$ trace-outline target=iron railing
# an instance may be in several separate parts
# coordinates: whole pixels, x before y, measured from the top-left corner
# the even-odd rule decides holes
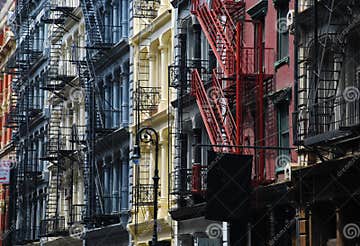
[[[65,221],[65,217],[61,216],[57,217],[41,220],[40,225],[40,236],[54,236],[59,235],[66,234]]]

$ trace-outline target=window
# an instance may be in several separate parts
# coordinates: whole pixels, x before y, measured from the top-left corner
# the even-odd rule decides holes
[[[277,5],[277,60],[281,60],[289,56],[289,34],[287,26],[287,15],[289,11],[289,4],[287,0],[281,2],[281,4]]]
[[[289,104],[285,102],[283,103],[278,104],[277,109],[278,121],[277,119],[278,125],[278,137],[279,147],[282,147],[287,148],[290,146],[289,135]],[[279,150],[279,156],[282,155],[288,156],[290,155],[290,151],[288,150]]]

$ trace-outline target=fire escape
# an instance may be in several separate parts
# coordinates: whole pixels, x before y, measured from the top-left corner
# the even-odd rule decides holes
[[[84,182],[86,211],[84,220],[89,225],[94,224],[100,226],[106,224],[110,224],[114,222],[114,216],[109,216],[105,214],[104,205],[104,193],[100,177],[100,171],[95,159],[95,153],[96,139],[101,138],[112,132],[114,130],[107,121],[106,114],[110,114],[114,110],[109,102],[104,99],[103,91],[99,86],[100,79],[97,75],[96,67],[100,62],[105,60],[107,55],[111,55],[107,51],[112,48],[113,43],[105,39],[106,26],[103,25],[103,15],[101,11],[103,3],[95,0],[80,0],[82,10],[84,15],[86,31],[86,55],[85,60],[76,61],[78,68],[78,73],[80,81],[80,85],[84,88],[85,93],[86,123],[86,153],[84,161]]]
[[[160,99],[160,88],[150,84],[150,59],[155,59],[149,56],[151,39],[143,33],[152,31],[147,29],[151,28],[151,21],[156,18],[160,2],[159,0],[152,0],[148,1],[134,0],[132,11],[133,9],[132,17],[138,21],[139,29],[137,44],[137,55],[138,62],[136,66],[134,98],[134,107],[137,133],[140,128],[141,123],[143,119],[157,112]],[[134,208],[135,232],[137,234],[140,217],[145,218],[147,211],[149,205],[153,204],[153,187],[150,176],[150,155],[146,155],[141,159],[141,163],[135,166],[135,175],[136,179],[132,191],[132,203]]]
[[[313,2],[303,2],[298,5],[299,17],[297,23],[297,28],[302,31],[298,44],[297,75],[299,86],[298,95],[297,140],[299,144],[303,144],[309,146],[324,145],[328,146],[329,134],[332,131],[334,140],[359,123],[358,119],[359,117],[358,99],[351,101],[346,101],[346,95],[341,95],[345,88],[341,89],[340,85],[346,66],[344,66],[346,45],[345,39],[351,29],[347,27],[355,22],[348,17],[356,18],[343,9],[356,7],[356,3],[348,3],[347,1],[339,4],[334,1],[315,1]],[[357,95],[358,82],[354,82],[354,86],[349,86],[351,95],[351,88],[355,88],[355,94]],[[325,28],[322,29],[319,27],[323,20],[327,23]],[[339,18],[339,15],[346,15],[348,18]],[[324,16],[322,21],[316,14]],[[358,75],[355,75],[354,81],[358,81]],[[301,20],[308,20],[308,23]],[[309,25],[310,21],[314,25]]]
[[[75,76],[61,70],[60,62],[70,62],[62,59],[62,44],[63,38],[66,32],[65,24],[69,17],[78,22],[79,18],[72,14],[74,7],[61,6],[50,1],[45,4],[45,13],[41,20],[48,25],[50,30],[48,51],[47,56],[47,68],[45,75],[44,82],[41,89],[50,92],[52,102],[50,106],[48,114],[47,135],[47,141],[45,153],[42,159],[50,164],[48,168],[50,172],[49,184],[47,189],[46,198],[45,218],[40,222],[40,235],[43,237],[57,236],[66,233],[65,217],[60,215],[60,194],[63,183],[63,177],[65,169],[65,162],[71,151],[67,151],[64,139],[67,135],[66,131],[61,123],[65,116],[64,109],[64,101],[66,98],[63,91],[66,86],[74,87],[77,85],[71,84]]]
[[[30,10],[29,3],[24,1],[16,1],[15,16],[11,20],[11,25],[18,24],[14,29],[17,47],[14,53],[10,58],[6,69],[8,74],[12,74],[11,91],[9,106],[9,114],[6,120],[5,127],[12,128],[12,143],[14,147],[17,158],[17,165],[15,179],[16,190],[14,196],[15,208],[22,220],[16,233],[16,242],[21,243],[28,242],[34,239],[35,232],[30,225],[30,216],[29,211],[30,195],[34,190],[38,181],[39,174],[39,170],[37,169],[35,151],[38,151],[33,144],[30,144],[31,140],[30,133],[30,122],[37,116],[40,111],[39,105],[35,103],[35,96],[32,92],[33,88],[29,79],[29,74],[32,67],[38,60],[43,52],[35,49],[34,44],[35,38],[33,35],[33,29],[31,26],[34,20],[30,16]]]
[[[196,68],[192,73],[192,95],[194,95],[211,143],[215,152],[236,153],[249,153],[245,150],[234,147],[244,145],[244,122],[245,104],[250,100],[255,102],[248,107],[255,107],[257,117],[255,131],[256,135],[255,139],[257,147],[265,147],[265,108],[264,96],[266,92],[267,81],[271,81],[273,72],[264,63],[272,50],[263,47],[262,37],[263,33],[263,26],[262,22],[246,20],[245,15],[245,1],[213,0],[211,7],[206,0],[192,0],[192,12],[198,20],[218,63],[218,67],[213,70],[211,77],[211,88],[204,85],[208,75],[199,72]],[[258,159],[255,166],[256,174],[255,182],[260,183],[265,182],[265,152],[261,148],[258,152]],[[246,44],[245,29],[248,36],[247,29],[257,26],[254,44]],[[231,105],[236,105],[234,110]],[[208,93],[212,91],[217,93]]]

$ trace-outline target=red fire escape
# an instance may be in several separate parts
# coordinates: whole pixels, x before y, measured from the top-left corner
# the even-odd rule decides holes
[[[264,67],[265,57],[270,49],[265,49],[262,42],[263,32],[262,22],[245,20],[245,0],[240,1],[228,0],[213,0],[211,8],[206,0],[192,0],[192,12],[197,18],[218,62],[218,67],[213,71],[211,88],[204,85],[201,73],[195,68],[192,73],[192,93],[196,98],[197,103],[211,142],[216,152],[239,153],[246,153],[248,151],[233,147],[243,145],[244,140],[243,131],[244,101],[249,95],[250,87],[256,91],[254,95],[255,99],[257,120],[255,129],[257,145],[261,147],[265,146],[264,93],[264,80],[273,76]],[[265,157],[264,149],[258,151],[258,158],[256,170],[257,184],[265,181],[264,173]],[[256,26],[256,35],[250,34],[257,37],[251,46],[245,44],[245,38],[244,33],[247,25]],[[232,112],[232,105],[235,105],[235,117]],[[209,93],[209,89],[215,91],[217,93]]]

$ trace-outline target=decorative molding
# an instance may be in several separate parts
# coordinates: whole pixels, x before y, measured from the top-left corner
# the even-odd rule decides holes
[[[248,9],[247,12],[251,17],[253,19],[261,19],[265,17],[267,13],[268,7],[268,0],[259,0],[256,4]]]

